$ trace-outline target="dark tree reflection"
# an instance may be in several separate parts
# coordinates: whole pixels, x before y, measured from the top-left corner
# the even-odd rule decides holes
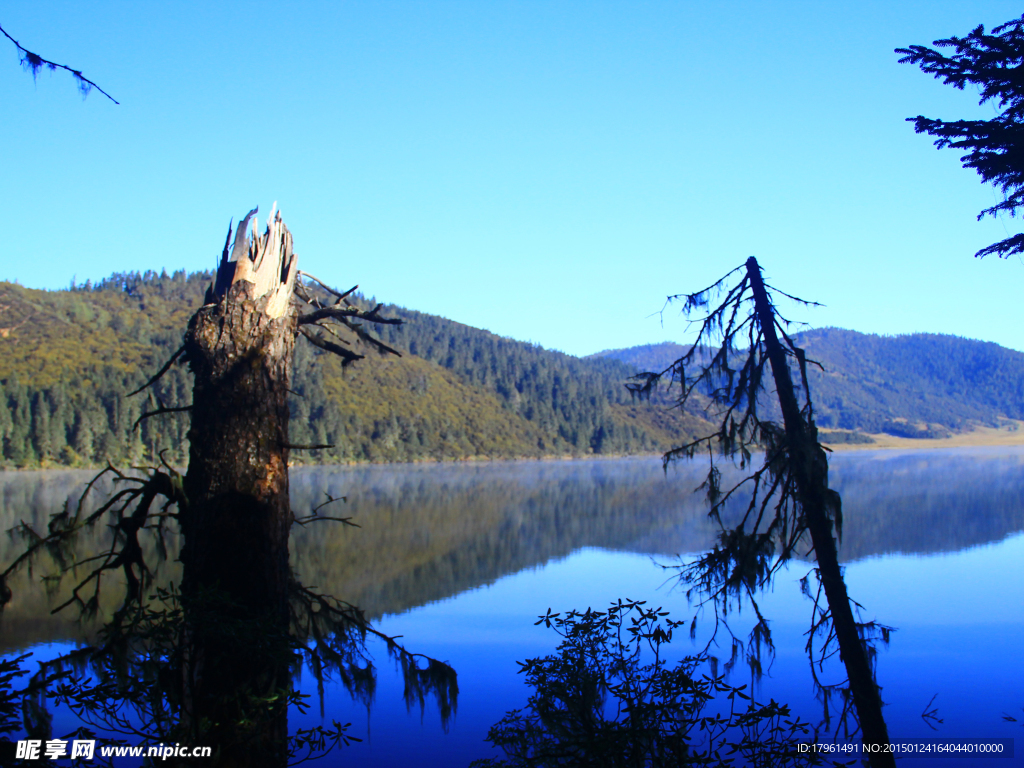
[[[214,752],[207,765],[281,767],[317,757],[360,740],[348,733],[349,724],[332,720],[322,707],[325,685],[338,682],[367,707],[373,702],[377,672],[366,641],[379,641],[404,674],[407,704],[425,706],[428,699],[436,699],[444,726],[455,711],[458,690],[455,671],[443,662],[411,652],[373,627],[357,607],[299,583],[288,574],[288,620],[285,625],[255,606],[241,604],[226,590],[193,581],[193,588],[184,594],[173,587],[151,588],[152,568],[142,553],[169,552],[152,544],[161,535],[157,525],[134,528],[121,524],[152,501],[145,490],[156,475],[160,484],[174,483],[154,472],[149,478],[118,478],[135,492],[115,491],[95,510],[87,513],[83,498],[52,517],[46,534],[22,529],[30,543],[19,565],[26,566],[44,552],[51,554],[54,571],[47,577],[56,588],[64,576],[74,575],[70,598],[60,601],[55,611],[77,609],[83,621],[96,614],[106,597],[98,585],[119,573],[125,586],[122,603],[96,633],[95,642],[42,664],[26,683],[18,684],[19,666],[29,662],[27,655],[9,661],[0,671],[0,735],[15,739],[98,738],[102,744],[210,746]],[[109,542],[100,556],[75,554],[76,535],[113,515]],[[304,711],[318,704],[326,723],[310,729],[289,732],[288,710]],[[73,733],[55,733],[53,713],[61,709],[72,711],[81,724]],[[314,675],[320,695],[319,703],[302,694],[296,684],[303,667]],[[190,563],[184,563],[183,577],[189,578]],[[117,591],[119,585],[107,583],[103,589]],[[193,758],[182,759],[181,764],[197,764]],[[162,509],[173,515],[173,504]]]

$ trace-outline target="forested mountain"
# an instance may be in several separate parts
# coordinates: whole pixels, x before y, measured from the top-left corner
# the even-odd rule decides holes
[[[156,409],[158,401],[170,407],[187,404],[191,385],[183,369],[174,367],[147,395],[130,398],[126,395],[146,382],[181,344],[181,335],[192,312],[200,304],[209,276],[178,273],[168,276],[151,273],[114,276],[96,285],[87,284],[62,291],[31,290],[15,284],[0,283],[0,382],[7,407],[0,409],[0,439],[2,464],[19,467],[45,465],[92,466],[106,461],[139,462],[164,450],[168,461],[181,463],[187,452],[187,421],[180,414],[145,420],[135,430],[133,426],[143,411]]]
[[[674,411],[665,392],[653,403],[634,402],[623,385],[636,370],[662,369],[684,350],[671,343],[608,351],[584,360],[401,307],[387,306],[381,310],[406,322],[381,330],[383,341],[403,352],[402,358],[373,355],[343,370],[338,359],[302,342],[297,347],[292,401],[292,441],[297,444],[332,444],[326,451],[295,451],[296,462],[318,462],[610,455],[661,451],[709,428],[699,414]],[[187,413],[165,414],[137,422],[146,410],[188,406],[191,388],[187,368],[177,365],[143,395],[126,396],[146,382],[178,348],[189,316],[200,305],[210,274],[117,274],[99,283],[46,292],[0,282],[0,398],[0,466],[89,466],[164,460],[182,466],[187,459]],[[799,342],[826,370],[810,370],[819,427],[852,431],[931,437],[977,424],[997,424],[1000,418],[1024,419],[1024,355],[992,344],[945,336],[921,335],[883,337],[825,328],[799,335]]]
[[[614,359],[629,365],[634,371],[644,371],[659,372],[665,370],[676,360],[686,353],[689,347],[673,342],[664,342],[657,344],[640,345],[624,349],[606,350],[590,355],[588,359]]]
[[[630,368],[614,360],[584,360],[501,337],[438,317],[390,306],[382,310],[407,322],[382,330],[384,341],[403,352],[402,358],[372,355],[343,370],[338,359],[302,342],[296,348],[291,440],[297,444],[333,444],[333,449],[292,454],[299,461],[399,461],[439,459],[531,457],[656,452],[706,427],[701,418],[664,408],[665,403],[634,403],[623,386]],[[200,305],[210,274],[117,274],[103,281],[59,291],[30,290],[16,284],[0,283],[0,382],[7,407],[0,410],[0,464],[8,466],[73,465],[154,461],[162,451],[167,462],[182,465],[187,457],[187,413],[165,414],[137,422],[145,411],[187,406],[191,392],[186,367],[175,366],[150,390],[130,398],[125,395],[143,385],[177,349],[191,313]]]
[[[800,334],[797,343],[804,347],[809,358],[819,361],[825,370],[812,373],[810,381],[820,426],[888,433],[913,435],[913,425],[958,431],[973,422],[994,426],[1001,417],[1024,420],[1024,354],[989,343],[945,335],[918,334],[887,337],[829,328]]]
[[[896,336],[871,335],[834,328],[825,328],[797,334],[793,340],[806,351],[808,358],[822,365],[807,367],[818,427],[913,437],[939,437],[975,424],[997,426],[1002,418],[1024,420],[1024,354],[989,343],[945,335],[915,334]],[[662,370],[686,350],[682,345],[666,343],[598,353],[602,358],[620,360],[636,370]]]

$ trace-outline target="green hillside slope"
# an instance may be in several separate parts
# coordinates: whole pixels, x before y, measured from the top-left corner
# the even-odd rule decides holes
[[[297,347],[292,403],[292,441],[299,444],[333,444],[331,450],[294,453],[295,461],[394,461],[594,455],[659,451],[706,427],[698,417],[664,409],[664,403],[633,403],[623,385],[631,370],[615,360],[586,361],[401,307],[385,308],[407,323],[383,329],[385,341],[403,352],[401,359],[372,355],[343,371],[338,360],[302,342]],[[163,415],[134,424],[146,410],[187,406],[191,389],[186,368],[177,366],[146,394],[127,399],[124,395],[142,385],[177,349],[189,316],[200,305],[209,274],[118,274],[100,283],[61,291],[40,291],[0,282],[0,393],[8,406],[0,411],[0,466],[96,465],[105,462],[152,462],[162,450],[168,462],[183,464],[187,456],[187,414]]]
[[[920,430],[913,426],[960,430],[974,423],[995,426],[1001,418],[1024,419],[1024,354],[989,343],[952,336],[921,334],[887,337],[830,328],[800,334],[797,343],[805,348],[809,358],[819,361],[825,370],[814,373],[811,384],[820,426],[913,436]]]
[[[330,444],[335,447],[318,452],[295,451],[296,462],[400,461],[628,454],[661,451],[709,428],[700,415],[671,409],[667,393],[652,403],[633,402],[623,385],[635,370],[664,368],[684,348],[670,343],[615,350],[582,359],[502,337],[436,316],[392,306],[384,310],[407,322],[382,329],[383,340],[404,353],[400,359],[372,355],[343,371],[338,360],[300,342],[295,359],[292,441],[299,444]],[[187,413],[163,415],[136,423],[147,410],[188,405],[191,388],[186,367],[174,367],[150,392],[128,399],[126,394],[143,384],[178,347],[187,319],[200,304],[209,274],[117,274],[100,283],[59,291],[40,291],[0,282],[0,399],[0,466],[95,466],[105,462],[130,463],[152,462],[160,455],[179,465],[187,461]],[[833,328],[801,333],[799,342],[826,370],[810,370],[819,427],[846,432],[884,432],[904,436],[939,436],[977,424],[996,425],[1002,419],[1024,419],[1024,355],[989,343],[926,334],[882,338]]]

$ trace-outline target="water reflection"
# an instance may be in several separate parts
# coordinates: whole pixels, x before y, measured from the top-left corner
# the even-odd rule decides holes
[[[352,518],[361,528],[322,523],[293,531],[291,562],[300,580],[366,609],[371,618],[392,614],[383,624],[391,633],[412,636],[418,613],[405,612],[494,582],[512,574],[527,574],[580,550],[662,555],[701,551],[712,539],[717,529],[707,520],[702,499],[692,491],[700,481],[702,466],[663,473],[656,459],[598,461],[305,469],[292,475],[293,508],[300,516],[330,495],[349,497],[337,514]],[[872,608],[901,627],[900,640],[915,638],[915,605],[909,606],[887,586],[893,582],[892,570],[875,568],[886,553],[920,554],[957,551],[1000,540],[1024,529],[1024,451],[1017,448],[909,453],[879,452],[841,455],[833,459],[834,486],[843,494],[846,521],[842,553],[846,562],[865,561],[851,570],[853,588]],[[45,566],[13,585],[15,596],[0,624],[5,652],[59,639],[94,640],[95,626],[77,626],[71,617],[48,615],[49,600],[38,579]],[[499,656],[484,647],[477,665],[471,656],[460,658],[452,647],[481,641],[480,630],[513,625],[529,631],[530,617],[544,611],[549,596],[534,588],[519,598],[530,603],[518,614],[508,600],[480,615],[481,626],[461,633],[448,618],[437,629],[444,641],[415,647],[452,661],[470,688],[497,669]],[[5,529],[23,519],[38,526],[89,473],[0,473],[0,514]],[[572,584],[597,581],[580,574],[577,562],[570,576],[556,579],[563,609],[594,604],[572,595]],[[616,557],[601,557],[599,570],[618,569],[606,575],[619,591],[602,598],[637,596]],[[514,676],[513,660],[530,654],[510,631],[502,637],[511,647],[499,661]],[[939,687],[929,681],[907,708],[912,720]],[[489,726],[521,701],[511,698],[480,718]],[[171,555],[159,579],[180,583],[180,568]],[[0,543],[0,561],[9,562],[19,545],[5,538]],[[894,697],[921,684],[905,681],[886,691]],[[938,702],[947,718],[953,694],[943,688]],[[895,580],[907,583],[922,581],[916,570]],[[859,582],[877,571],[878,590]],[[978,603],[966,584],[964,609]],[[794,702],[801,694],[794,689],[776,698]],[[801,625],[789,646],[802,648]],[[98,549],[100,530],[95,541],[83,540],[83,548]],[[474,591],[478,602],[501,594]],[[807,605],[798,600],[799,625],[803,623]],[[905,648],[924,649],[928,644],[917,638]],[[463,707],[461,718],[468,724],[475,715]],[[487,683],[486,697],[496,700],[493,683]],[[955,592],[946,584],[941,605]],[[777,606],[771,606],[772,617],[787,615]],[[634,558],[638,566],[650,567],[645,558]],[[116,606],[102,605],[108,617]],[[643,576],[656,587],[657,576]]]
[[[957,551],[998,541],[1024,529],[1024,449],[1013,447],[923,451],[878,451],[839,455],[833,459],[829,483],[842,494],[846,522],[840,556],[848,562],[889,553],[926,554]]]
[[[637,458],[623,460],[307,468],[292,472],[292,506],[299,516],[322,502],[326,494],[348,498],[335,514],[353,518],[359,529],[325,522],[293,530],[291,561],[300,581],[361,607],[370,618],[397,613],[491,583],[504,576],[540,566],[587,547],[664,556],[700,552],[711,544],[717,529],[706,517],[703,498],[692,491],[702,480],[703,467],[683,465],[664,474],[657,459]],[[999,540],[1024,528],[1024,450],[1003,448],[947,451],[849,453],[832,457],[832,484],[843,496],[845,523],[840,557],[848,563],[883,554],[951,552]],[[21,519],[39,526],[89,474],[65,472],[0,473],[0,524],[5,530]],[[14,586],[15,598],[3,616],[2,644],[6,651],[37,642],[81,638],[84,631],[68,616],[49,617],[43,585],[34,577]],[[159,577],[168,582],[180,582],[180,566],[170,558]],[[0,562],[9,562],[20,545],[6,538],[0,541]],[[81,545],[97,547],[102,530]]]
[[[374,467],[342,471],[321,469],[297,473],[292,487],[296,510],[308,508],[325,489],[333,495],[348,494],[347,512],[362,530],[300,531],[293,538],[296,566],[305,582],[325,585],[363,607],[372,616],[398,612],[464,591],[588,547],[665,556],[699,552],[710,546],[718,529],[706,517],[703,497],[692,492],[701,481],[703,467],[679,467],[665,475],[655,459],[442,467]],[[845,523],[840,557],[847,562],[882,554],[954,551],[1001,539],[1024,528],[1024,451],[980,451],[848,454],[834,458],[834,487],[843,495]]]

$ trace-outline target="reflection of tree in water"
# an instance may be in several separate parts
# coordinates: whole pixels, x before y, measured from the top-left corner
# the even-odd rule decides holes
[[[322,537],[312,530],[298,530],[294,538],[296,550],[303,553],[296,566],[303,579],[348,595],[372,616],[398,612],[459,593],[571,554],[582,547],[631,550],[634,542],[643,539],[704,541],[713,531],[696,504],[691,504],[693,482],[685,478],[667,478],[651,459],[485,464],[473,466],[415,466],[336,470],[303,470],[297,474],[292,493],[298,507],[309,507],[325,490],[336,496],[348,493],[345,515],[361,526],[357,537],[339,528]],[[694,507],[692,517],[678,515],[680,503]]]
[[[308,468],[294,474],[293,493],[296,509],[309,507],[325,492],[350,495],[344,512],[362,527],[356,537],[347,530],[298,530],[293,538],[299,557],[296,567],[305,581],[348,595],[371,616],[400,612],[474,588],[589,547],[664,556],[701,552],[714,545],[717,527],[707,516],[703,499],[693,492],[704,475],[696,466],[678,465],[665,474],[654,460],[640,459],[486,464],[475,466],[418,465],[358,468]],[[1017,503],[1024,490],[1023,455],[1005,448],[998,453],[963,451],[906,455],[901,452],[847,453],[831,459],[835,488],[842,492],[844,528],[839,556],[847,562],[890,552],[922,553],[952,551],[1024,530],[1024,509]],[[733,526],[740,520],[749,498],[740,494],[720,512],[724,526]],[[743,477],[723,466],[723,484]]]
[[[358,604],[371,619],[442,599],[564,556],[586,546],[664,556],[705,550],[713,544],[716,527],[708,519],[701,498],[691,492],[701,480],[699,468],[679,465],[665,475],[651,458],[616,460],[305,468],[291,473],[292,509],[305,512],[325,500],[324,492],[349,498],[343,509],[361,528],[319,525],[296,529],[291,536],[294,567],[300,579]],[[844,531],[839,554],[846,563],[885,553],[937,553],[997,541],[1024,529],[1024,454],[1018,448],[937,450],[919,452],[877,451],[837,454],[830,460],[830,484],[843,495]],[[23,519],[39,531],[45,529],[49,513],[86,480],[88,472],[0,472],[0,529],[7,530]],[[3,618],[3,647],[11,652],[35,643],[71,639],[92,644],[94,636],[64,615],[49,616],[41,581],[18,579]],[[181,583],[178,543],[168,538],[169,561],[159,562],[155,548],[144,553],[147,563],[156,563],[155,583]],[[104,529],[81,533],[82,551],[99,551]],[[0,536],[0,562],[11,563],[19,543]],[[114,590],[101,599],[100,617],[109,618],[117,607]],[[724,524],[734,525],[746,502],[722,512]],[[49,566],[43,553],[39,569]]]
[[[86,495],[52,518],[49,537],[38,538],[26,528],[21,532],[33,542],[36,554],[47,554],[54,572],[51,586],[59,590],[60,577],[75,574],[72,593],[61,600],[62,607],[77,606],[83,620],[101,610],[119,585],[98,589],[105,577],[127,574],[127,599],[99,629],[92,644],[44,663],[26,686],[4,685],[4,674],[15,675],[13,666],[0,672],[0,733],[23,731],[26,738],[46,740],[54,737],[52,707],[67,707],[92,734],[126,743],[204,745],[216,747],[217,765],[283,765],[304,755],[318,754],[351,741],[342,722],[288,734],[287,708],[311,706],[292,685],[303,665],[315,675],[322,695],[325,681],[337,681],[367,705],[373,700],[376,670],[364,642],[377,637],[404,673],[407,703],[423,706],[427,697],[437,698],[443,724],[452,714],[457,693],[454,671],[436,660],[413,653],[371,627],[359,609],[290,580],[289,617],[287,626],[234,601],[223,591],[201,588],[186,598],[173,589],[144,593],[136,573],[150,570],[159,560],[144,560],[141,553],[161,553],[158,527],[132,531],[133,541],[126,545],[124,526],[116,526],[104,554],[80,560],[69,532],[92,533],[110,517],[123,522],[151,500],[151,478],[121,478],[121,491],[110,493],[108,503],[90,511]]]
[[[368,625],[356,608],[293,583],[292,620],[287,633],[259,616],[225,617],[223,594],[192,599],[184,608],[180,593],[160,589],[144,603],[127,603],[100,632],[98,642],[42,664],[19,701],[8,691],[7,704],[20,703],[25,716],[12,718],[11,730],[24,729],[28,737],[45,740],[55,737],[47,702],[71,710],[87,730],[114,743],[213,746],[216,765],[285,765],[360,740],[347,734],[348,724],[335,722],[289,734],[287,712],[291,706],[301,712],[314,705],[292,685],[303,666],[314,674],[322,695],[325,682],[335,681],[369,707],[375,694],[376,670],[364,643],[370,635],[378,637],[404,674],[407,703],[423,707],[427,698],[436,697],[444,725],[453,713],[457,691],[453,670],[437,661],[408,651]],[[203,633],[201,646],[195,642],[198,627]]]

